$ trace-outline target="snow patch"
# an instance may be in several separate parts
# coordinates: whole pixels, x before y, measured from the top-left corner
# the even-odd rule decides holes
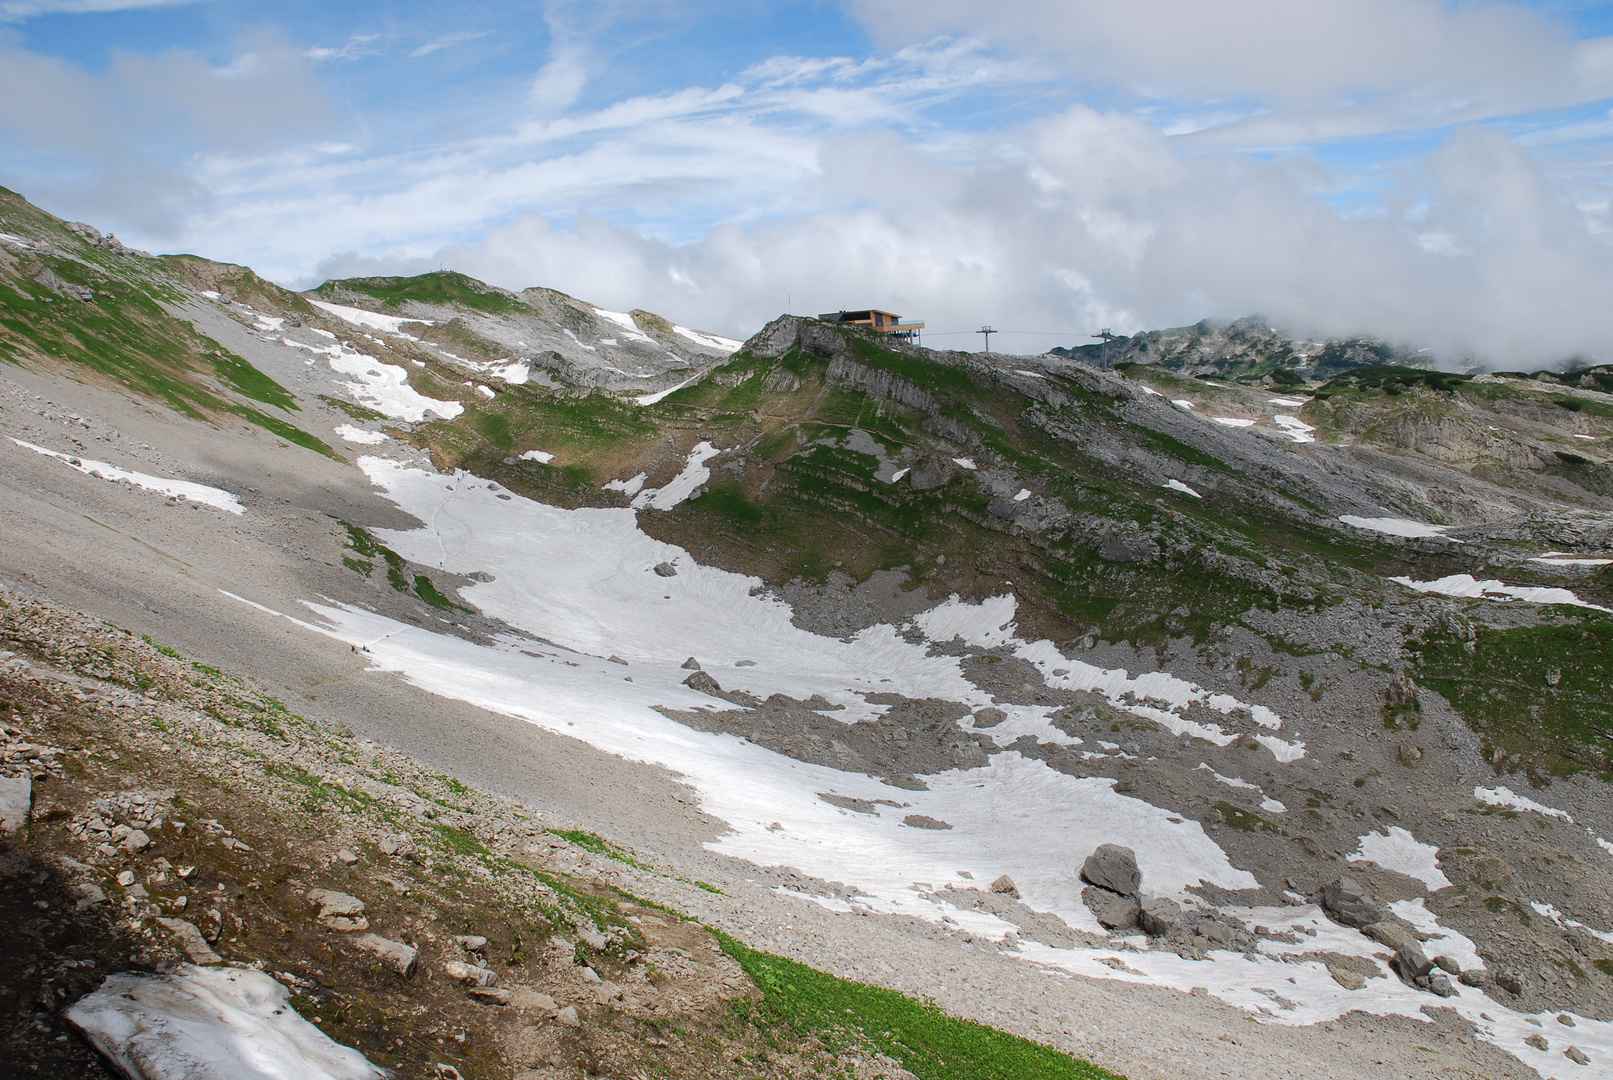
[[[1238,428],[1246,428],[1253,427],[1257,421],[1251,419],[1223,417],[1211,417],[1215,422],[1229,427]]]
[[[668,389],[636,397],[635,402],[640,406],[647,406],[654,405],[673,393],[697,382],[705,372],[697,372],[696,374]]]
[[[1306,404],[1305,400],[1292,398],[1277,397],[1268,399],[1268,403],[1282,407],[1295,408],[1301,407]]]
[[[1432,892],[1452,885],[1437,865],[1438,848],[1416,840],[1412,833],[1400,826],[1391,826],[1387,835],[1371,832],[1360,837],[1358,850],[1347,858],[1353,861],[1370,861],[1385,869],[1397,872],[1422,881]]]
[[[977,470],[977,466],[975,462],[972,458],[952,458],[953,462],[962,468],[971,471]]]
[[[654,339],[642,332],[630,314],[610,311],[590,305],[593,309],[595,315],[616,325],[622,329],[621,336],[631,341],[636,341],[653,345],[657,344]]]
[[[1312,443],[1316,441],[1314,435],[1315,427],[1304,422],[1295,417],[1282,414],[1274,417],[1274,421],[1294,443]]]
[[[518,456],[517,460],[530,461],[546,464],[554,460],[555,454],[533,449],[525,452]]]
[[[1012,499],[1016,502],[1022,502],[1027,500],[1031,497],[1032,493],[1029,488],[1022,488]]]
[[[1560,809],[1549,807],[1526,797],[1515,793],[1508,787],[1504,786],[1488,789],[1476,786],[1473,793],[1474,798],[1488,805],[1510,809],[1525,810],[1549,817],[1559,818],[1572,824],[1573,820],[1570,814]]]
[[[1169,489],[1190,495],[1191,497],[1202,499],[1202,495],[1186,484],[1173,478],[1168,480],[1163,486]]]
[[[350,424],[344,424],[334,429],[335,433],[345,441],[350,443],[364,445],[374,445],[387,441],[388,437],[384,433],[369,431]]]
[[[332,370],[355,379],[343,385],[362,404],[375,409],[390,418],[419,423],[428,411],[445,420],[458,416],[465,409],[460,402],[433,399],[420,394],[409,385],[406,370],[337,344],[323,347],[310,345],[282,337],[282,344],[326,357]]]
[[[112,482],[126,481],[135,486],[169,496],[210,506],[237,515],[244,515],[244,507],[232,493],[213,487],[196,483],[165,478],[119,468],[107,463],[50,450],[22,440],[11,438],[17,445],[43,455],[57,459],[86,475]]]
[[[685,500],[710,477],[710,472],[704,463],[722,452],[707,441],[701,441],[690,451],[684,468],[672,481],[663,488],[641,491],[633,500],[631,505],[636,509],[641,508],[668,510]]]
[[[350,324],[395,333],[399,332],[403,323],[408,322],[433,325],[432,321],[386,315],[359,308],[310,299],[310,304]]]
[[[676,334],[703,346],[729,354],[736,352],[742,347],[743,342],[679,326],[673,324],[673,330]]]
[[[1401,518],[1385,517],[1363,517],[1351,515],[1339,516],[1339,521],[1357,528],[1405,538],[1437,538],[1459,543],[1461,541],[1441,535],[1451,526],[1432,525]]]
[[[1561,588],[1508,586],[1496,579],[1479,580],[1468,574],[1457,574],[1430,581],[1420,582],[1403,575],[1388,579],[1419,592],[1429,592],[1456,597],[1513,600],[1541,604],[1563,604],[1612,613],[1612,609],[1580,600],[1573,591]]]
[[[172,974],[122,972],[109,976],[97,990],[80,999],[65,1012],[69,1020],[125,1074],[149,1080],[338,1080],[379,1080],[390,1075],[353,1049],[336,1043],[291,1007],[287,990],[269,975],[249,968],[202,968],[186,964]]]
[[[630,478],[613,480],[603,485],[603,490],[617,491],[630,496],[636,495],[642,488],[648,477],[647,473],[641,472]]]

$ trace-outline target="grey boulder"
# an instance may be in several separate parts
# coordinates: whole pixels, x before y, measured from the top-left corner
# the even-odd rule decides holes
[[[1321,898],[1321,905],[1329,916],[1343,925],[1358,928],[1387,921],[1392,917],[1364,888],[1351,877],[1346,876],[1338,879],[1324,889]]]
[[[1114,931],[1128,930],[1136,927],[1140,911],[1140,904],[1135,896],[1124,896],[1101,887],[1093,886],[1083,889],[1082,898],[1097,920],[1104,928]]]
[[[1086,859],[1080,875],[1087,882],[1123,896],[1133,897],[1137,894],[1141,877],[1133,850],[1117,844],[1102,844]]]
[[[1181,908],[1175,901],[1162,897],[1148,897],[1140,903],[1139,920],[1144,931],[1152,936],[1167,937],[1179,931],[1182,926]]]

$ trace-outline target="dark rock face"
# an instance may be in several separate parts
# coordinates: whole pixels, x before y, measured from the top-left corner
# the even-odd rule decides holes
[[[1389,913],[1360,885],[1351,877],[1345,876],[1338,879],[1323,890],[1320,904],[1329,916],[1343,925],[1358,928],[1386,921],[1390,918]]]
[[[1088,882],[1123,896],[1133,897],[1137,894],[1141,878],[1133,850],[1120,845],[1105,844],[1099,846],[1085,861],[1081,873],[1082,878]]]
[[[956,473],[956,467],[949,461],[943,459],[925,458],[913,467],[908,477],[908,481],[915,490],[927,490],[942,486],[948,482]]]
[[[1104,888],[1092,886],[1083,890],[1082,898],[1101,925],[1110,930],[1127,930],[1136,926],[1140,912],[1140,904],[1135,896],[1123,896]]]

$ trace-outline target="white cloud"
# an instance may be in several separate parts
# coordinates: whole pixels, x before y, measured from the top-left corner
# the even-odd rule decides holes
[[[866,58],[774,56],[715,86],[677,86],[578,110],[580,94],[606,71],[596,41],[561,28],[527,95],[498,95],[447,138],[381,142],[356,125],[328,142],[275,140],[279,85],[319,103],[304,60],[267,41],[242,45],[232,79],[191,56],[123,60],[98,77],[16,49],[0,56],[0,124],[65,157],[102,154],[109,185],[93,195],[120,211],[138,198],[161,200],[177,228],[168,244],[247,264],[282,282],[310,285],[322,274],[417,272],[446,264],[506,286],[548,285],[614,308],[649,307],[684,323],[743,338],[793,300],[798,313],[875,305],[929,320],[935,346],[979,347],[972,328],[991,321],[1005,350],[1032,352],[1082,339],[1102,325],[1128,330],[1259,312],[1300,332],[1376,334],[1513,366],[1585,352],[1613,359],[1613,319],[1596,287],[1612,279],[1605,169],[1589,163],[1570,191],[1522,145],[1543,138],[1538,125],[1517,140],[1486,126],[1445,131],[1433,152],[1374,173],[1372,195],[1335,210],[1362,183],[1301,151],[1249,156],[1240,149],[1465,116],[1530,99],[1529,79],[1554,63],[1568,73],[1539,83],[1562,99],[1594,83],[1601,54],[1526,11],[1361,0],[1358,27],[1343,29],[1337,0],[1295,6],[1258,32],[1240,6],[1218,3],[1219,23],[1174,0],[1138,0],[1160,39],[1150,55],[1136,19],[1118,7],[1079,0],[1064,5],[1005,4],[993,25],[1037,46],[1026,55],[947,37]],[[1128,95],[1156,95],[1129,113],[1070,105],[998,130],[969,130],[1002,99],[1020,105],[1060,84],[1060,71],[1103,72]],[[178,109],[200,145],[182,168],[118,148]],[[963,0],[938,0],[934,15],[868,0],[870,19],[907,11],[926,35],[978,9]],[[1474,83],[1508,33],[1514,55],[1490,85]],[[1368,32],[1394,37],[1378,54],[1353,55]],[[948,102],[987,107],[949,125]],[[155,227],[131,241],[164,247]]]
[[[22,21],[34,17],[59,14],[88,14],[156,7],[173,6],[198,2],[198,0],[0,0],[0,22]]]
[[[1448,112],[1455,119],[1471,118],[1474,110],[1507,113],[1613,95],[1613,41],[1574,42],[1563,24],[1520,4],[1489,2],[1452,4],[1437,0],[1245,0],[1215,3],[1199,0],[997,0],[851,0],[872,29],[894,43],[933,33],[963,33],[980,37],[1011,53],[1053,53],[1079,64],[1080,69],[1144,97],[1239,100],[1282,107],[1382,103],[1389,109],[1436,123]]]
[[[463,31],[445,35],[415,49],[409,55],[413,58],[422,57],[454,45],[488,36],[491,32],[489,29],[479,31]]]
[[[1348,220],[1306,194],[1317,167],[1301,161],[1258,162],[1230,154],[1176,158],[1163,135],[1134,119],[1077,107],[980,146],[970,162],[943,160],[887,133],[840,137],[822,145],[815,186],[861,208],[824,209],[756,224],[718,227],[694,244],[674,245],[584,215],[565,231],[532,214],[493,229],[477,242],[446,245],[414,259],[336,259],[321,268],[332,275],[418,271],[445,264],[510,287],[544,284],[612,306],[657,309],[684,323],[744,337],[781,310],[787,293],[803,313],[875,304],[928,320],[932,331],[966,331],[988,320],[1005,331],[1003,351],[1038,352],[1110,324],[1125,331],[1259,311],[1304,333],[1374,333],[1508,364],[1555,360],[1585,350],[1613,356],[1613,315],[1598,297],[1613,274],[1613,257],[1572,212],[1552,199],[1529,156],[1498,133],[1466,128],[1453,136],[1428,160],[1429,204],[1416,226],[1384,216]],[[976,348],[973,335],[929,339],[937,347]],[[1064,330],[1066,338],[1014,335],[1014,330]]]

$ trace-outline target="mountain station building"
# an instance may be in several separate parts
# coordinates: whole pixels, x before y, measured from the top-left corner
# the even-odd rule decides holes
[[[920,333],[925,326],[923,321],[903,323],[897,314],[871,309],[858,311],[842,311],[818,315],[819,319],[824,321],[865,326],[879,333],[890,335],[915,344],[919,343]]]

